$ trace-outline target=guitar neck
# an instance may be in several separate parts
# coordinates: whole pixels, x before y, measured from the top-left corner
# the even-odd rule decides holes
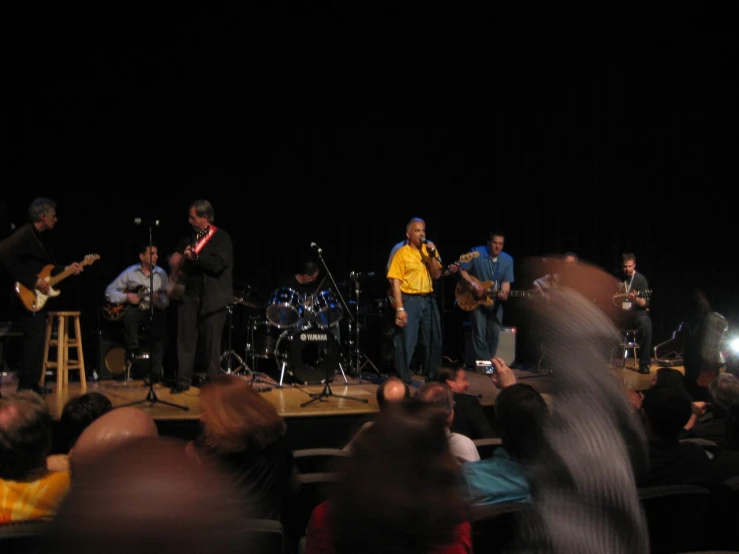
[[[49,282],[50,286],[53,286],[60,282],[69,276],[73,274],[73,270],[71,269],[66,269],[60,273],[52,277],[50,277]]]

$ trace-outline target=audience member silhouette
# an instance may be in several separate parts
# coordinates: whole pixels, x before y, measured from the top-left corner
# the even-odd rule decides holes
[[[548,408],[542,396],[530,385],[523,383],[517,383],[503,389],[495,399],[495,426],[503,445],[494,451],[492,457],[475,462],[463,464],[461,469],[465,487],[464,492],[471,504],[485,505],[506,502],[530,502],[530,492],[527,474],[527,465],[541,455],[544,447],[543,431]]]
[[[649,457],[648,470],[637,473],[637,486],[688,484],[710,486],[716,482],[712,474],[710,459],[701,446],[693,443],[685,443],[678,440],[682,430],[692,414],[691,397],[684,391],[672,386],[656,386],[645,391],[642,408],[646,416],[646,431],[648,439]]]
[[[200,391],[201,431],[197,438],[188,444],[188,452],[199,460],[207,460],[222,466],[235,488],[255,504],[256,515],[263,518],[279,519],[284,501],[294,492],[292,451],[286,440],[286,424],[273,405],[251,387],[247,381],[235,375],[226,374],[213,377],[203,384]]]
[[[458,464],[450,450],[447,435],[447,415],[444,411],[413,397],[390,406],[379,414],[375,424],[359,435],[349,457],[342,459],[341,476],[331,499],[320,504],[314,509],[308,527],[305,554],[373,554],[378,552],[407,553],[442,553],[469,554],[471,550],[471,533],[464,503],[459,493]]]
[[[49,471],[46,462],[52,446],[52,417],[44,399],[38,394],[30,390],[23,390],[0,397],[0,524],[18,521],[51,519],[56,512],[58,505],[70,488],[70,478],[67,472]]]
[[[436,370],[434,380],[446,384],[453,391],[454,409],[454,418],[451,428],[452,432],[459,433],[472,439],[491,438],[495,436],[492,425],[477,396],[468,393],[469,383],[463,363],[445,363]]]
[[[479,452],[472,439],[464,435],[450,431],[455,417],[455,407],[453,393],[449,387],[444,383],[429,381],[420,387],[416,395],[421,400],[439,409],[446,415],[447,421],[447,434],[450,448],[455,457],[461,462],[470,462],[480,460]]]
[[[60,438],[62,451],[51,455],[46,459],[49,469],[59,471],[69,471],[69,452],[84,429],[97,418],[112,409],[112,403],[108,397],[101,393],[93,391],[74,396],[67,401],[63,407],[57,432]]]
[[[124,443],[135,438],[158,436],[158,428],[152,416],[142,409],[132,406],[123,406],[108,411],[90,423],[82,432],[70,451],[70,469],[73,479],[91,467],[95,467],[98,463],[97,459],[106,452],[119,444]],[[157,465],[152,461],[150,465]]]
[[[378,406],[381,411],[385,409],[392,404],[411,397],[410,387],[398,377],[393,376],[388,378],[379,385],[376,391],[376,398]],[[354,435],[344,448],[344,450],[349,451],[354,441],[359,434],[372,425],[375,421],[371,420],[364,423],[362,426]]]
[[[248,530],[249,508],[227,478],[214,467],[203,472],[203,467],[185,453],[184,442],[168,438],[153,436],[137,437],[129,436],[129,440],[108,444],[109,448],[100,451],[95,464],[79,475],[75,475],[73,487],[61,507],[49,530],[47,551],[56,554],[81,554],[103,552],[107,554],[159,554],[166,553],[189,554],[230,554],[234,552],[250,552],[251,538]]]
[[[699,438],[712,441],[721,447],[725,440],[725,431],[728,409],[733,404],[739,402],[739,379],[728,373],[720,373],[708,384],[708,396],[711,403],[699,402],[693,402],[693,413],[682,436],[684,438]]]

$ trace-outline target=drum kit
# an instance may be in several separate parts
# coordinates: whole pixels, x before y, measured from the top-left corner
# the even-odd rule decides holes
[[[275,290],[267,301],[251,289],[248,295],[234,296],[234,303],[258,310],[264,309],[266,320],[258,316],[252,317],[247,332],[246,354],[255,369],[261,360],[274,360],[280,372],[278,387],[282,387],[286,371],[298,382],[305,384],[320,384],[328,373],[339,367],[345,382],[348,382],[341,363],[341,357],[339,324],[344,316],[343,306],[329,289],[312,294],[302,294],[291,288],[283,287]],[[227,352],[230,361],[231,354],[243,365],[247,365],[235,353]]]

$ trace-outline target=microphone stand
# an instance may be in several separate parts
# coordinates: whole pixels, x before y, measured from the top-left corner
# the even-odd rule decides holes
[[[361,351],[359,342],[360,332],[359,314],[361,285],[360,284],[361,275],[354,272],[350,272],[350,277],[354,281],[355,289],[355,307],[356,313],[354,318],[350,320],[349,328],[350,354],[350,364],[352,360],[355,364],[355,375],[361,378],[361,371],[368,363],[378,375],[382,375],[380,371],[367,355]],[[354,337],[352,337],[352,324],[354,328]]]
[[[154,298],[155,294],[154,285],[154,270],[152,250],[153,247],[152,222],[149,222],[148,227],[149,243],[148,241],[149,255],[149,264],[150,268],[149,283],[150,298],[149,305],[149,330],[151,337],[151,350],[154,351],[154,308]],[[124,404],[120,407],[148,403],[153,406],[156,403],[160,403],[187,411],[189,411],[189,406],[177,404],[167,401],[160,400],[157,396],[153,388],[154,378],[153,380],[154,360],[152,353],[149,354],[149,390],[145,399]],[[126,363],[130,364],[131,360]]]
[[[326,398],[333,396],[365,403],[368,403],[368,399],[334,394],[331,389],[330,384],[333,379],[331,375],[331,367],[326,363],[326,373],[324,379],[324,389],[319,393],[308,393],[311,399],[301,404],[302,408],[317,401],[322,402]],[[322,255],[322,249],[315,244],[315,249],[322,266],[330,280],[345,311],[353,321],[353,316],[340,292],[338,287]],[[347,381],[346,376],[340,361],[339,366],[344,376],[345,384]]]

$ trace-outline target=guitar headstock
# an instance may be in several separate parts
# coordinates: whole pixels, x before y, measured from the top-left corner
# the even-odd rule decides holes
[[[100,255],[98,254],[89,254],[84,257],[84,259],[79,263],[83,266],[91,265],[91,264],[100,259]]]
[[[458,263],[464,263],[479,257],[480,253],[479,251],[472,251],[467,253],[460,256],[458,261],[460,262]]]

